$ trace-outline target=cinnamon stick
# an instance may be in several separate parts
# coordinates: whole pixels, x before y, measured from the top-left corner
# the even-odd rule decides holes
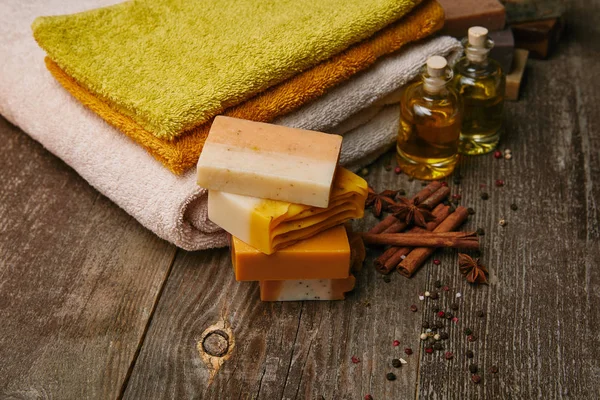
[[[397,266],[397,271],[401,274],[407,277],[411,277],[414,272],[427,260],[435,250],[435,248],[429,247],[420,247],[412,250]],[[450,232],[455,230],[466,221],[469,215],[467,208],[460,206],[456,208],[456,210],[445,219],[438,227],[434,229],[434,232]]]
[[[437,248],[441,247],[448,248],[457,248],[475,250],[479,249],[479,241],[476,232],[433,232],[424,231],[420,232],[394,233],[371,234],[367,233],[361,234],[366,245],[386,245],[416,247],[430,247]]]
[[[436,205],[440,203],[446,198],[447,198],[451,191],[449,187],[445,186],[436,191],[430,196],[422,201],[420,204],[423,207],[429,210],[433,209]]]
[[[406,228],[406,224],[398,219],[392,215],[389,215],[369,230],[368,233],[383,233],[381,232],[391,233],[400,232]],[[429,184],[425,187],[413,197],[413,201],[417,201],[421,203],[442,187],[441,182],[434,181]]]
[[[413,249],[410,247],[405,247],[391,246],[380,256],[374,261],[374,265],[377,271],[383,274],[389,274],[409,253]],[[447,218],[450,213],[450,207],[439,203],[432,212],[435,217],[435,219],[427,224],[427,230],[419,227],[414,227],[407,232],[420,232],[433,231],[443,220]]]

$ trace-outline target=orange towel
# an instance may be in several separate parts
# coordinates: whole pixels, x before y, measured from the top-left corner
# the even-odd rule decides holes
[[[237,106],[225,110],[224,115],[258,121],[267,122],[292,111],[324,94],[328,90],[370,66],[379,58],[400,49],[403,45],[426,37],[442,28],[444,19],[443,8],[434,0],[428,0],[413,10],[410,14],[386,28],[374,36],[354,46],[324,62],[288,80],[265,91]],[[113,126],[144,147],[151,155],[176,174],[180,174],[194,166],[197,161],[212,122],[212,120],[191,129],[172,141],[162,140],[145,130],[129,117],[121,114],[81,86],[55,63],[46,56],[46,66],[59,83],[79,101]]]

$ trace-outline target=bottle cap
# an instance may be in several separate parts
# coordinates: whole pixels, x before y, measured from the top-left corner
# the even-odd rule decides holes
[[[428,58],[427,63],[427,73],[432,77],[439,77],[445,75],[445,70],[447,66],[447,62],[445,58],[441,56],[433,56]]]
[[[468,29],[468,41],[470,45],[476,48],[485,48],[488,35],[488,29],[479,26],[475,26]]]

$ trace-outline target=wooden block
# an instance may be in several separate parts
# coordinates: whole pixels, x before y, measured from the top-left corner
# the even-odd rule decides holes
[[[491,51],[489,56],[493,59],[499,62],[505,74],[511,73],[515,44],[514,37],[511,29],[509,28],[499,31],[490,32],[489,36],[494,42],[494,47]]]
[[[530,51],[532,57],[537,58],[547,58],[550,53],[559,40],[562,33],[563,24],[560,19],[555,18],[546,20],[513,24],[512,27],[515,39],[515,46],[519,48],[526,49]]]
[[[511,73],[506,75],[506,80],[505,99],[508,100],[514,101],[518,100],[521,82],[522,81],[526,65],[529,53],[529,51],[522,49],[515,49],[514,59],[512,71]]]
[[[445,12],[445,25],[442,31],[445,34],[457,37],[465,37],[470,26],[482,26],[486,28],[490,31],[501,30],[505,28],[506,15],[504,6],[497,0],[438,0]]]
[[[507,22],[510,24],[529,21],[537,21],[541,20],[561,17],[564,13],[565,7],[564,0],[500,0],[505,5]]]

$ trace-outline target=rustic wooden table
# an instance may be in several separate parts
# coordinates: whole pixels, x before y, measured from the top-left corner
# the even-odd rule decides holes
[[[521,101],[507,106],[507,132],[500,147],[513,149],[513,160],[495,160],[491,155],[465,159],[460,163],[461,185],[450,182],[453,192],[462,194],[462,203],[477,210],[466,228],[484,228],[482,261],[491,270],[490,286],[470,287],[458,273],[456,251],[437,251],[441,266],[429,262],[410,280],[393,273],[388,284],[371,268],[371,253],[354,292],[341,302],[260,303],[257,284],[235,282],[226,249],[188,253],[160,240],[87,184],[80,176],[17,128],[0,119],[0,352],[0,399],[42,398],[211,399],[249,398],[272,399],[362,399],[368,393],[375,399],[587,399],[600,398],[600,268],[600,213],[597,202],[600,197],[600,87],[597,74],[600,34],[593,16],[600,7],[580,1],[569,11],[567,36],[549,61],[530,61]],[[451,336],[443,345],[456,356],[445,361],[443,353],[425,354],[419,343],[422,322],[436,320],[432,309],[437,303],[447,308],[457,292],[462,292],[457,324],[446,329]],[[367,180],[377,189],[401,187],[414,194],[422,185],[383,169],[383,158],[373,166]],[[433,287],[438,279],[451,288],[437,301],[419,301],[418,293]],[[474,385],[466,366],[476,361],[483,381]],[[478,341],[468,342],[462,330],[468,326],[478,335]],[[408,363],[398,370],[391,366],[391,359],[404,356]],[[371,215],[358,224],[364,229],[376,223]],[[228,338],[218,334],[205,337],[206,329],[220,329]],[[393,371],[398,376],[394,382],[386,380],[386,374]],[[495,179],[504,179],[505,187],[494,187]],[[466,359],[466,349],[474,350],[474,360]],[[489,201],[480,199],[481,191],[490,192]],[[412,347],[414,355],[404,355],[404,347]],[[415,314],[408,310],[412,303],[420,308]],[[498,365],[498,374],[489,373],[491,365]],[[225,357],[208,356],[207,350]],[[501,228],[499,219],[509,222]]]

